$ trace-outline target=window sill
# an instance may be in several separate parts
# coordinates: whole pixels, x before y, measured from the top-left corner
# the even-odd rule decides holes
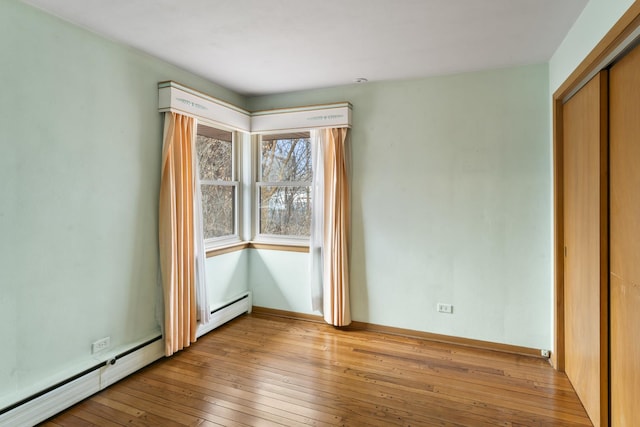
[[[274,243],[247,241],[243,242],[237,242],[223,246],[209,249],[206,252],[207,258],[213,257],[224,254],[247,249],[273,250],[290,252],[305,253],[309,252],[309,245]]]
[[[243,241],[234,242],[229,244],[207,249],[206,252],[206,257],[208,258],[245,249],[250,247],[250,242]]]
[[[282,251],[292,252],[307,253],[309,252],[309,248],[308,244],[304,245],[300,244],[276,243],[273,243],[254,241],[249,243],[249,247],[253,249],[275,250]]]

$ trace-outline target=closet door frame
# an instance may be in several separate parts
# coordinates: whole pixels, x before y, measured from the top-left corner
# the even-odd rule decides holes
[[[554,350],[551,356],[551,363],[558,370],[564,372],[566,367],[565,328],[566,319],[565,314],[565,256],[566,244],[565,240],[564,181],[564,119],[563,109],[566,102],[601,71],[606,70],[640,41],[640,0],[637,0],[620,19],[553,95],[553,146],[554,204],[554,319],[555,335]],[[609,206],[608,195],[608,163],[600,164],[600,216],[605,222],[601,222],[600,237],[601,246],[600,261],[600,338],[599,342],[600,366],[600,407],[599,420],[593,420],[595,425],[606,426],[610,424],[610,403],[609,326],[610,321],[609,304],[609,255],[608,251],[609,235],[607,215]],[[608,135],[601,132],[601,158],[607,161]],[[606,121],[608,105],[608,99],[601,104],[601,129],[607,129]]]
[[[554,204],[554,350],[551,355],[551,363],[558,370],[564,372],[565,364],[564,303],[564,230],[563,187],[564,183],[563,176],[563,104],[599,72],[607,68],[618,58],[640,37],[640,1],[635,1],[619,20],[557,90],[553,95],[553,148]]]
[[[601,71],[606,69],[640,41],[640,0],[636,0],[627,11],[554,94],[552,106],[553,122],[554,225],[554,350],[551,356],[551,363],[559,371],[565,372],[565,305],[565,243],[564,180],[563,107],[568,100]],[[600,388],[600,420],[593,420],[601,426],[610,426],[610,404],[609,385],[610,379],[609,344],[609,301],[608,204],[608,135],[600,133],[602,158],[606,163],[601,163],[600,193],[601,201],[601,220],[600,293],[600,353],[601,357]],[[601,115],[601,120],[606,120],[606,110]],[[607,123],[602,128],[607,129]]]

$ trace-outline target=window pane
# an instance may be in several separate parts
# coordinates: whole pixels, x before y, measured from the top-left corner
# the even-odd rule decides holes
[[[205,239],[227,236],[235,234],[234,226],[235,186],[228,186],[206,185],[201,185],[203,218],[203,231]]]
[[[200,179],[205,180],[210,180],[229,181],[233,180],[232,145],[232,136],[231,132],[223,131],[210,127],[199,125],[196,141],[196,146]]]
[[[307,182],[311,181],[311,151],[309,133],[305,133],[284,135],[263,136],[261,142],[261,175],[260,180],[264,182]]]
[[[308,237],[310,234],[310,187],[306,186],[302,187],[290,187],[262,186],[260,189],[260,233],[265,234]]]

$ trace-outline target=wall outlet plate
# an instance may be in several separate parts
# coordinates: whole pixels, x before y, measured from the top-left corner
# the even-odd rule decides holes
[[[102,351],[110,346],[110,337],[105,337],[92,343],[92,353],[96,353]]]
[[[440,303],[438,303],[437,306],[437,311],[443,313],[452,314],[453,312],[453,308],[452,304]]]
[[[550,350],[542,349],[541,348],[540,354],[541,352],[541,356],[545,358],[549,358],[550,356]]]

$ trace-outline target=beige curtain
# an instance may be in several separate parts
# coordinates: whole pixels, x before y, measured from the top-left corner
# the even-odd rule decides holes
[[[164,299],[164,322],[165,354],[168,356],[186,347],[196,340],[197,322],[194,241],[195,236],[194,223],[194,174],[192,156],[192,142],[194,130],[194,119],[175,113],[166,113],[162,161],[159,214],[159,238],[160,260]]]
[[[325,129],[320,131],[323,146],[324,162],[324,217],[323,244],[323,312],[325,321],[335,326],[345,326],[351,323],[349,292],[349,247],[350,225],[350,195],[348,169],[347,128]]]

